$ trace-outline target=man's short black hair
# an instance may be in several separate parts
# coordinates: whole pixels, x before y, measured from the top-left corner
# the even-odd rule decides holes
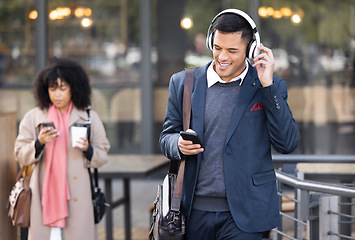
[[[91,105],[91,90],[88,76],[81,65],[75,61],[69,59],[52,57],[49,66],[41,70],[37,75],[35,81],[33,90],[35,98],[37,102],[38,107],[42,109],[48,109],[51,103],[52,103],[49,97],[48,90],[49,82],[58,80],[58,78],[66,82],[70,85],[71,93],[71,99],[75,107],[79,109],[83,110]]]
[[[214,31],[218,30],[219,31],[223,33],[243,32],[242,33],[242,39],[248,40],[247,41],[247,43],[251,41],[253,37],[254,31],[248,21],[243,17],[237,14],[233,13],[224,13],[215,20],[213,24]]]

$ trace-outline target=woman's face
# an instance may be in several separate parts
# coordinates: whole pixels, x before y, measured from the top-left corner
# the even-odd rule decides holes
[[[69,106],[71,101],[71,93],[70,86],[66,81],[62,81],[59,77],[56,81],[50,81],[49,84],[48,89],[49,97],[53,105],[59,109],[61,113],[65,112]]]

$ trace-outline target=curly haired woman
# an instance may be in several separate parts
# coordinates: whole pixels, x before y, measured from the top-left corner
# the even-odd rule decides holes
[[[67,59],[51,59],[50,65],[39,72],[36,78],[34,86],[34,94],[38,106],[26,113],[19,127],[19,132],[15,144],[15,158],[21,164],[27,166],[34,164],[30,185],[32,192],[30,215],[29,240],[76,240],[80,239],[91,240],[97,240],[97,232],[95,227],[91,194],[91,188],[88,168],[98,168],[107,162],[107,155],[110,145],[107,139],[104,127],[97,113],[93,110],[89,111],[91,119],[90,141],[86,138],[81,138],[78,144],[73,147],[70,128],[76,123],[87,124],[89,120],[88,109],[91,103],[91,90],[88,77],[84,70],[77,62]],[[40,127],[47,121],[54,122],[54,127]]]

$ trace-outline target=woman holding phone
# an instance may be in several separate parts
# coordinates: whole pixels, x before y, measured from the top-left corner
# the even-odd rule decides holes
[[[32,193],[30,216],[30,223],[28,239],[33,240],[41,239],[46,240],[75,240],[79,239],[92,240],[97,240],[97,232],[95,227],[91,194],[91,186],[87,168],[98,168],[107,162],[107,156],[110,146],[106,136],[104,127],[97,113],[91,109],[90,113],[91,121],[90,140],[83,138],[73,145],[70,128],[77,124],[90,124],[87,110],[91,104],[91,90],[88,77],[84,70],[77,62],[67,59],[60,59],[54,58],[50,61],[50,65],[39,72],[36,78],[34,86],[34,94],[38,106],[26,113],[19,126],[19,132],[15,144],[15,159],[22,165],[28,166],[34,164],[30,185]]]

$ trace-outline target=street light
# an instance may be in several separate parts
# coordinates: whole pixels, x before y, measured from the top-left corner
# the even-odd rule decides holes
[[[273,17],[277,19],[283,18],[281,17],[283,16],[280,10],[276,10],[275,12],[274,10]]]
[[[83,18],[81,22],[81,25],[85,28],[87,28],[91,26],[92,24],[92,20],[89,18]]]
[[[292,14],[292,10],[291,9],[287,7],[284,7],[280,9],[281,12],[283,16],[288,17],[290,17]]]
[[[77,18],[80,18],[84,16],[84,14],[87,18],[88,17],[91,15],[92,11],[90,8],[85,8],[79,7],[75,9],[74,13]]]
[[[191,19],[187,17],[186,17],[182,19],[180,23],[181,27],[186,30],[190,29],[193,25],[193,23]]]
[[[33,20],[37,19],[38,15],[38,12],[35,10],[34,10],[30,12],[29,17],[29,18]]]
[[[291,21],[295,24],[299,24],[301,22],[301,18],[300,15],[296,14],[294,14],[293,16],[292,14]]]
[[[57,9],[51,11],[49,15],[49,17],[51,20],[64,19],[62,18],[66,17],[70,16],[71,12],[71,9],[67,7],[60,7],[56,8]]]
[[[267,11],[267,15],[269,16],[273,16],[275,10],[271,7],[269,7],[265,10]]]
[[[297,9],[297,11],[294,11],[292,10],[288,7],[283,7],[279,10],[277,10],[271,7],[260,7],[258,10],[258,12],[259,16],[264,18],[271,17],[276,18],[274,19],[288,18],[290,17],[291,22],[295,24],[300,24],[304,15],[304,13],[302,9]]]
[[[260,16],[264,18],[268,16],[268,13],[266,7],[260,7],[258,11],[259,16]]]

